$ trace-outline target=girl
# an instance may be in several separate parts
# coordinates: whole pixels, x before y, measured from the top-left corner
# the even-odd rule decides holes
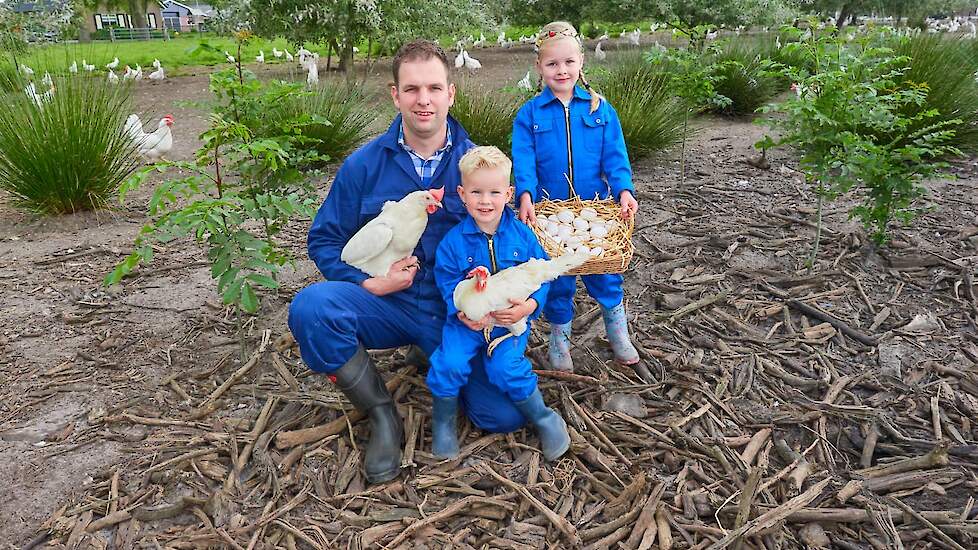
[[[567,22],[553,22],[543,27],[536,40],[538,51],[536,64],[541,92],[521,107],[514,121],[512,144],[516,193],[520,219],[530,225],[536,222],[533,203],[543,197],[557,200],[570,198],[571,186],[584,199],[613,197],[620,204],[622,217],[633,216],[638,207],[631,178],[631,171],[619,118],[612,106],[592,89],[583,76],[583,45],[575,28]],[[623,278],[619,273],[581,276],[587,291],[600,305],[608,336],[616,361],[629,366],[639,361],[639,355],[629,339],[622,287]],[[552,282],[544,311],[551,324],[549,358],[552,369],[573,371],[569,345],[576,277],[566,276]]]

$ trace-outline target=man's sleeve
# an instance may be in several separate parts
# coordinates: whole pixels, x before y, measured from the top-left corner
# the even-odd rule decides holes
[[[611,189],[612,196],[616,201],[620,199],[620,195],[623,191],[628,190],[635,193],[632,177],[632,172],[620,121],[616,111],[611,105],[607,104],[607,116],[608,122],[604,131],[604,138],[605,142],[602,148],[601,168]]]
[[[347,264],[340,259],[342,250],[349,239],[360,229],[359,220],[360,205],[362,197],[362,177],[355,173],[357,169],[346,162],[341,167],[324,202],[320,208],[311,226],[308,237],[308,251],[310,257],[327,280],[352,282],[359,285],[371,276]]]
[[[454,292],[456,287],[464,278],[464,269],[460,267],[458,251],[450,234],[442,241],[437,250],[435,264],[435,282],[446,304],[448,318],[455,317],[459,309],[454,305]]]
[[[533,202],[537,202],[537,194],[538,182],[536,166],[536,152],[531,128],[532,122],[531,118],[532,107],[528,102],[519,111],[513,122],[512,145],[513,171],[515,183],[515,204],[518,206],[524,192],[528,192]]]

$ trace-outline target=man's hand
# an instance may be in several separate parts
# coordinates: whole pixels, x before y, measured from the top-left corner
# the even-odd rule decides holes
[[[511,307],[504,309],[495,311],[490,314],[499,325],[511,325],[527,317],[535,311],[538,305],[534,298],[530,298],[526,300],[520,300],[510,299]]]
[[[637,213],[638,207],[638,203],[631,192],[629,190],[625,190],[619,195],[619,200],[621,207],[621,217],[627,219]]]
[[[488,314],[478,321],[474,321],[468,318],[463,312],[459,311],[457,317],[465,326],[474,331],[481,331],[492,323],[492,319],[491,314]]]
[[[411,256],[393,263],[386,277],[376,277],[370,278],[364,281],[361,286],[370,293],[378,296],[382,296],[407,289],[412,286],[414,278],[419,268],[419,262],[416,256]]]
[[[535,225],[536,223],[535,208],[529,193],[525,192],[520,196],[520,201],[518,213],[518,216],[520,220],[529,225]]]

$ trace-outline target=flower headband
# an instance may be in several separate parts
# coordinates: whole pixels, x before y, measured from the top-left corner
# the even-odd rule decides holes
[[[563,37],[567,37],[574,38],[578,45],[583,48],[581,40],[577,32],[571,29],[558,30],[560,31],[551,30],[539,34],[535,43],[538,49],[544,42]]]

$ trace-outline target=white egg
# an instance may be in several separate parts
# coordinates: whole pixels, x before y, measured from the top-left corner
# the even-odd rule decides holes
[[[600,238],[594,238],[589,241],[589,243],[593,246],[603,246],[606,242],[604,239]]]
[[[548,222],[545,230],[548,235],[553,236],[558,235],[559,228],[559,224],[550,223]]]
[[[599,256],[604,253],[604,249],[602,247],[598,246],[597,247],[591,248],[589,252],[590,254],[595,256]]]
[[[582,218],[589,221],[599,219],[599,215],[595,209],[589,207],[585,207],[587,208],[582,209],[580,216]]]
[[[610,220],[605,223],[606,227],[609,232],[609,233],[614,231],[618,226],[619,225],[617,221],[613,220]]]
[[[569,245],[577,246],[583,242],[583,240],[580,236],[572,235],[565,240],[565,242]]]
[[[558,228],[558,235],[565,239],[572,235],[573,231],[571,227],[566,225],[560,225]]]
[[[557,235],[553,235],[552,237],[551,235],[551,239],[558,244],[560,244],[563,242],[563,238],[561,236]]]
[[[585,219],[581,218],[577,218],[573,220],[573,224],[576,229],[587,230],[590,226],[589,222]]]
[[[575,217],[572,211],[568,209],[562,209],[557,213],[557,217],[560,222],[567,223],[572,223]]]
[[[608,229],[603,225],[596,225],[591,227],[590,233],[593,238],[605,238],[608,234]]]
[[[590,248],[585,244],[581,244],[576,248],[575,252],[579,254],[587,254],[590,252]]]

